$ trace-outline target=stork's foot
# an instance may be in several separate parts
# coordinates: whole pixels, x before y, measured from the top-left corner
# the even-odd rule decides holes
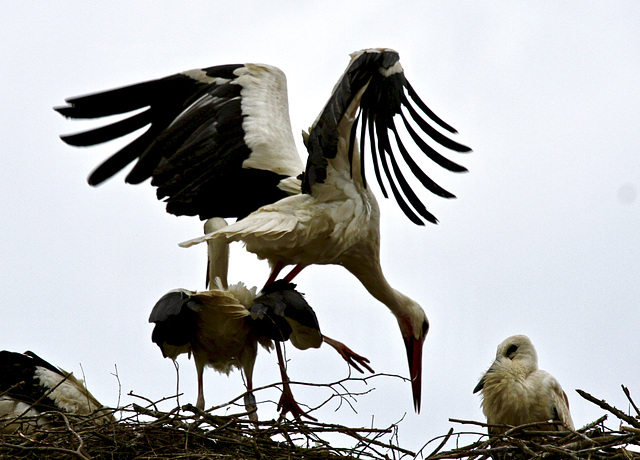
[[[313,421],[317,421],[317,419],[301,408],[295,400],[291,391],[289,383],[283,383],[283,392],[281,397],[278,403],[278,409],[280,412],[280,417],[283,418],[285,417],[287,413],[291,413],[296,420],[301,421],[302,417],[305,417]]]
[[[344,344],[343,343],[323,335],[324,342],[333,347],[348,364],[359,372],[364,374],[364,372],[358,365],[358,364],[368,370],[369,372],[374,373],[374,371],[369,365],[369,359],[356,353]]]

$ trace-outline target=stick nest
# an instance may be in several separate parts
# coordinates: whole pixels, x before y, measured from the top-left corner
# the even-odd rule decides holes
[[[105,421],[104,413],[87,416],[79,416],[56,412],[47,413],[47,426],[37,426],[35,418],[23,416],[18,419],[0,420],[0,433],[9,426],[16,427],[9,433],[0,434],[0,458],[49,459],[212,459],[308,460],[313,459],[532,459],[640,459],[640,412],[623,385],[623,390],[637,415],[631,416],[580,390],[579,395],[609,412],[576,432],[550,422],[511,427],[503,435],[491,437],[485,434],[489,426],[479,422],[450,419],[455,425],[470,425],[481,428],[477,430],[454,430],[430,440],[416,453],[398,446],[398,424],[383,428],[354,428],[333,424],[280,420],[252,422],[243,414],[221,416],[200,410],[189,404],[164,412],[157,409],[157,403],[150,402],[146,405],[132,404],[112,412],[119,415],[119,421]],[[339,435],[351,447],[339,447],[323,438],[330,434],[334,440]],[[604,422],[610,414],[619,420],[619,429],[606,428]],[[477,441],[458,448],[461,438],[476,437]]]

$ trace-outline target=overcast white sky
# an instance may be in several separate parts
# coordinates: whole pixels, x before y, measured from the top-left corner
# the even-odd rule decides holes
[[[399,434],[403,447],[414,449],[450,428],[449,417],[484,420],[472,388],[494,357],[496,345],[511,334],[528,334],[538,349],[540,367],[554,374],[566,390],[577,427],[596,419],[602,412],[573,392],[578,387],[627,410],[620,384],[626,384],[640,402],[640,346],[638,338],[640,286],[640,58],[640,5],[636,2],[455,2],[326,1],[302,8],[302,2],[255,3],[235,0],[179,2],[3,2],[0,35],[0,108],[2,132],[0,179],[0,290],[3,301],[0,347],[16,351],[32,350],[55,364],[81,375],[81,364],[90,389],[105,405],[118,404],[118,381],[111,375],[117,365],[123,405],[132,401],[129,390],[155,400],[175,393],[175,371],[150,339],[149,311],[159,297],[172,288],[204,288],[205,248],[180,249],[177,243],[202,233],[198,219],[167,215],[149,184],[126,186],[123,174],[94,190],[85,178],[117,145],[80,150],[63,145],[57,135],[81,130],[88,125],[64,120],[51,109],[70,97],[160,77],[187,69],[237,62],[263,62],[279,66],[288,76],[292,124],[296,136],[313,122],[348,62],[348,53],[366,47],[390,47],[398,50],[409,81],[434,111],[460,131],[459,139],[475,150],[460,160],[471,171],[464,175],[443,174],[438,180],[459,198],[450,202],[423,194],[441,223],[420,228],[411,224],[392,201],[382,203],[382,265],[393,286],[421,303],[432,324],[424,349],[423,411],[413,414],[410,384],[389,378],[373,381],[374,392],[357,400],[357,414],[331,404],[315,414],[324,422],[385,426],[404,417]],[[393,316],[340,267],[309,267],[296,280],[315,309],[324,331],[369,357],[376,371],[408,375],[403,343]],[[335,352],[325,349],[289,353],[291,378],[324,383],[347,376],[347,369]],[[261,286],[269,269],[237,246],[230,280]],[[228,379],[211,371],[205,374],[207,405],[225,402],[242,391],[239,372]],[[260,353],[254,378],[257,387],[278,380],[275,355]],[[181,402],[196,402],[194,363],[181,359]],[[327,392],[293,387],[300,402],[319,403]],[[273,417],[273,406],[264,406],[261,417]],[[261,397],[278,399],[275,392]]]

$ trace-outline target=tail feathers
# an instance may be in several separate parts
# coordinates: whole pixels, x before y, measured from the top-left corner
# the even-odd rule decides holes
[[[219,239],[226,242],[243,241],[247,243],[254,238],[267,241],[272,240],[277,240],[291,234],[299,220],[294,216],[276,212],[268,212],[263,210],[257,214],[253,214],[222,229],[196,238],[179,243],[179,246],[186,248],[213,239]]]

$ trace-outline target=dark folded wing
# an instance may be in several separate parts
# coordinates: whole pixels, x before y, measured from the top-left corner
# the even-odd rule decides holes
[[[152,341],[157,344],[162,351],[164,356],[173,358],[182,352],[188,352],[190,345],[197,335],[197,314],[202,304],[198,299],[192,296],[193,292],[179,289],[170,292],[161,297],[152,309],[149,321],[155,324],[152,334]]]
[[[309,155],[302,185],[303,193],[311,193],[315,183],[324,183],[332,168],[339,168],[348,165],[353,178],[353,157],[357,142],[356,135],[360,133],[360,150],[362,154],[368,137],[375,176],[385,197],[389,197],[382,177],[383,173],[396,200],[403,211],[415,224],[423,225],[423,219],[436,223],[436,219],[425,207],[404,176],[403,169],[408,170],[429,191],[439,196],[449,198],[455,197],[434,182],[419,166],[407,148],[394,121],[397,114],[401,120],[406,134],[423,153],[438,166],[453,172],[463,172],[467,169],[448,159],[435,148],[457,152],[470,152],[469,148],[453,140],[442,132],[457,133],[454,129],[434,114],[419,97],[406,79],[396,51],[383,49],[369,49],[352,54],[352,59],[345,72],[336,85],[330,98],[320,115],[311,128],[306,143]],[[365,161],[360,161],[362,182],[366,185],[364,170]],[[426,135],[428,140],[423,139],[422,134]]]
[[[68,118],[96,118],[138,111],[120,121],[82,133],[62,136],[63,141],[73,146],[90,146],[118,138],[148,126],[147,130],[101,164],[89,177],[89,184],[96,185],[113,176],[132,162],[136,163],[125,179],[129,183],[137,184],[149,178],[157,190],[158,198],[167,201],[167,211],[177,215],[198,215],[203,219],[216,216],[241,217],[258,208],[289,195],[292,187],[284,187],[280,182],[302,172],[303,167],[295,148],[289,121],[285,76],[278,68],[251,64],[212,67],[185,72],[160,79],[95,94],[68,99],[68,106],[55,109]]]
[[[290,340],[295,347],[303,350],[309,348],[319,348],[323,342],[319,324],[315,313],[301,294],[295,290],[295,284],[279,280],[265,287],[260,296],[256,298],[250,310],[251,316],[258,331],[273,340],[282,341]]]
[[[60,370],[31,352],[19,353],[4,350],[0,352],[0,394],[31,405],[38,411],[58,410],[58,408],[53,400],[46,395],[51,388],[44,387],[36,377],[36,367],[43,367],[63,376]]]

